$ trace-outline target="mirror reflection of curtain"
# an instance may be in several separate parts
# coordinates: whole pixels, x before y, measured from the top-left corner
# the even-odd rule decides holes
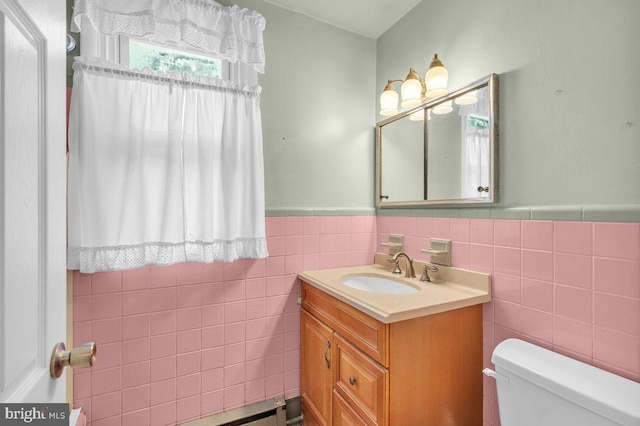
[[[482,187],[489,186],[490,170],[490,165],[489,136],[479,134],[476,132],[470,132],[465,134],[462,152],[462,159],[461,198],[466,198],[489,197],[489,192],[479,192],[477,187],[482,186]]]
[[[460,107],[459,112],[461,119],[462,132],[461,169],[461,198],[488,198],[490,193],[478,191],[478,187],[488,187],[490,183],[491,171],[490,172],[491,163],[489,114],[488,107],[488,89],[485,87],[477,91],[478,102]]]

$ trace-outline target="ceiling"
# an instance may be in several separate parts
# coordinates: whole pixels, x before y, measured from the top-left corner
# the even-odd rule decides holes
[[[296,0],[263,0],[283,8],[304,14],[318,20],[343,29],[371,38],[376,39],[422,0]]]

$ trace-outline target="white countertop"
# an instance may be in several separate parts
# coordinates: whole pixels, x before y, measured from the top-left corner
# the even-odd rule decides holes
[[[417,278],[406,278],[402,275],[392,274],[388,266],[379,264],[388,256],[379,254],[375,256],[379,263],[368,265],[301,272],[298,276],[301,280],[329,294],[384,323],[391,323],[484,303],[491,301],[491,275],[456,268],[437,265],[439,283],[419,281],[422,270],[422,262],[414,261]],[[372,292],[352,288],[341,283],[342,277],[355,275],[377,276],[399,281],[418,289],[417,293],[400,295]]]

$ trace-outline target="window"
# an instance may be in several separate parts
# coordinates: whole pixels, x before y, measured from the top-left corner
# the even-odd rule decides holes
[[[158,68],[166,68],[168,72],[193,72],[193,75],[211,75],[206,72],[214,73],[215,63],[219,63],[219,76],[214,75],[219,78],[251,86],[258,84],[258,76],[251,66],[241,62],[232,64],[225,60],[218,59],[199,52],[193,52],[175,47],[170,48],[154,44],[147,41],[132,39],[125,36],[107,36],[97,33],[86,16],[82,16],[81,55],[85,56],[102,58],[134,68],[142,68],[134,61],[145,60],[150,63],[141,66],[149,66],[154,72],[158,72],[152,65],[156,61]],[[173,62],[173,66],[166,64]],[[144,57],[148,59],[137,59]],[[201,69],[206,71],[200,73]]]
[[[229,79],[229,62],[207,56],[173,48],[152,44],[148,42],[120,37],[120,62],[127,64],[130,68],[139,69],[147,67],[157,74],[164,74],[178,72],[192,76],[204,76],[225,79]]]

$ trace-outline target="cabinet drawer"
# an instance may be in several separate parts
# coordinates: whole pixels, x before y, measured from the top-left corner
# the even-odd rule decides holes
[[[333,409],[332,426],[359,426],[368,424],[348,405],[348,404],[335,390],[333,393]],[[306,418],[305,420],[305,426],[306,424]]]
[[[388,370],[381,366],[356,348],[339,335],[335,334],[333,358],[335,363],[334,370],[334,387],[338,394],[364,419],[367,424],[376,425],[386,425],[388,416],[388,401],[389,375]]]
[[[389,363],[388,354],[388,325],[381,322],[367,315],[347,304],[304,282],[302,282],[302,306],[338,333],[346,338],[357,347],[382,365],[388,367]]]

